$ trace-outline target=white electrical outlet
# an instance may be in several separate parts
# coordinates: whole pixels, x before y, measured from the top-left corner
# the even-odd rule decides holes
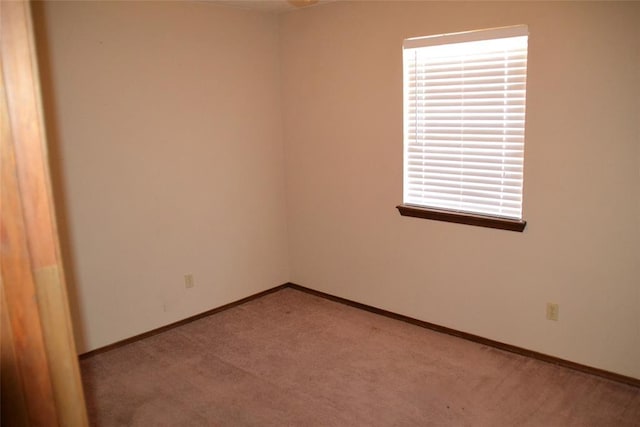
[[[190,273],[186,274],[185,273],[184,278],[185,288],[189,289],[194,287],[194,279],[192,274]]]
[[[546,318],[549,320],[559,321],[559,305],[554,303],[547,303],[546,314]]]

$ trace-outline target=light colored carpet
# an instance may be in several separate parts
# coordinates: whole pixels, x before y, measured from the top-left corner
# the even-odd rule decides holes
[[[640,426],[640,389],[524,357],[425,329],[287,288],[241,305],[146,339],[82,360],[81,366],[91,422],[97,426],[504,426]]]

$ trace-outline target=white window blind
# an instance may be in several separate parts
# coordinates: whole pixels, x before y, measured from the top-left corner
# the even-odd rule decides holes
[[[522,220],[522,199],[528,30],[526,26],[510,27],[409,39],[403,43],[404,88],[404,204]]]

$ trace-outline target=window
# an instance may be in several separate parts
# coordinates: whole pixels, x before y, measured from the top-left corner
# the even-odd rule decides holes
[[[522,200],[528,31],[526,25],[407,39],[403,45],[404,91],[404,167],[403,204],[397,208],[404,215],[521,231],[527,223],[522,218]]]

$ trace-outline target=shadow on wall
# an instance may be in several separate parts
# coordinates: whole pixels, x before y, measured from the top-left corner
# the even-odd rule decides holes
[[[48,30],[43,2],[32,2],[31,5],[34,28],[35,44],[37,56],[42,97],[42,105],[46,130],[47,151],[51,178],[51,182],[59,237],[61,254],[64,270],[76,348],[85,348],[85,336],[80,309],[80,298],[72,242],[71,230],[69,224],[65,193],[63,159],[62,157],[57,114],[55,109],[56,99],[51,72],[50,52],[47,37]]]

